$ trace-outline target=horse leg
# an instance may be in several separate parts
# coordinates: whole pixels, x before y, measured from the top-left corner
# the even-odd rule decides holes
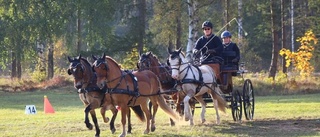
[[[200,96],[195,96],[195,99],[200,103],[201,107],[201,120],[203,124],[206,120],[205,119],[206,108],[206,104],[203,99],[202,96],[203,95],[198,95]]]
[[[116,118],[118,111],[114,106],[111,110],[111,111],[113,114],[113,116],[112,117],[109,126],[110,124],[110,129],[113,135],[115,133],[116,129],[115,130],[114,122]]]
[[[126,132],[126,126],[125,128],[126,122],[126,118],[129,107],[123,105],[119,107],[121,107],[121,117],[122,129],[123,127],[122,132],[119,136],[120,137],[125,137],[127,133]]]
[[[130,134],[131,134],[132,127],[131,124],[131,111],[129,107],[127,115],[128,121],[128,129],[127,133]]]
[[[96,115],[95,110],[91,110],[90,113],[95,126],[96,132],[95,137],[99,137],[100,135],[100,130],[97,119]]]
[[[153,113],[151,115],[151,132],[154,132],[156,128],[155,125],[155,117],[159,106],[156,101],[152,101],[157,99],[154,97],[153,96],[151,100],[152,104],[154,104],[153,107]]]
[[[87,108],[86,106],[84,113],[85,111],[85,119],[84,123],[85,123],[87,128],[90,130],[94,129],[93,128],[93,127],[89,120],[88,115],[91,110],[90,103],[88,106],[87,104]]]
[[[220,123],[220,118],[218,108],[218,100],[213,97],[212,93],[213,91],[210,93],[209,93],[213,101],[213,103],[216,113],[217,120],[216,123],[217,124],[219,125]]]
[[[190,113],[189,101],[191,97],[188,95],[186,96],[185,97],[183,101],[184,103],[184,109],[185,121],[189,121],[190,119],[190,115],[191,111]]]
[[[143,112],[145,113],[147,121],[146,120],[147,125],[146,130],[145,129],[144,134],[148,134],[150,131],[150,127],[149,129],[150,125],[150,121],[151,115],[149,110],[147,106],[147,104],[143,103],[140,105]],[[153,104],[153,108],[155,106],[154,102]]]
[[[215,99],[213,99],[214,106],[216,113],[217,121],[216,122],[219,126],[220,122],[220,118],[218,108],[218,101]]]
[[[109,118],[105,116],[106,108],[107,107],[102,107],[100,110],[100,112],[102,116],[105,123],[108,123],[109,122]]]

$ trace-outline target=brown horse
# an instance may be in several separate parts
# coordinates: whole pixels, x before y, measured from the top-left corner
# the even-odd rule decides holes
[[[159,106],[171,117],[177,121],[178,117],[175,113],[166,103],[161,95],[162,90],[160,82],[157,76],[152,72],[148,70],[140,71],[128,71],[122,70],[116,61],[110,57],[103,54],[103,56],[98,58],[97,59],[94,55],[93,58],[95,61],[93,64],[93,68],[97,75],[97,85],[101,88],[107,88],[106,99],[103,105],[110,106],[114,106],[116,105],[121,107],[121,120],[123,131],[119,136],[122,137],[126,136],[125,128],[126,120],[125,116],[128,111],[128,106],[141,106],[143,111],[146,116],[147,122],[147,127],[143,134],[148,134],[150,131],[150,118],[151,120],[151,131],[153,132],[155,129],[155,115],[151,116],[148,107],[148,100],[150,100],[153,105],[154,114],[156,113]]]
[[[182,101],[186,94],[177,90],[176,91],[177,81],[171,77],[171,71],[169,66],[165,64],[161,64],[158,59],[156,55],[152,54],[152,52],[146,52],[148,53],[141,54],[140,57],[139,61],[137,64],[138,69],[141,70],[149,70],[156,74],[158,76],[161,83],[162,88],[169,94],[165,94],[169,96],[168,99],[174,101],[176,109],[176,112],[180,113],[180,115],[183,115],[183,111],[181,109],[181,105],[183,108],[183,104]],[[192,108],[192,109],[194,113],[195,105],[195,101],[194,99],[190,99],[190,104]],[[170,119],[171,126],[175,125],[174,120]]]
[[[68,69],[68,73],[69,75],[73,75],[74,79],[74,86],[79,92],[79,97],[86,107],[85,110],[85,121],[86,127],[90,129],[90,131],[93,127],[89,120],[88,115],[89,111],[90,113],[95,125],[96,132],[95,136],[99,136],[100,135],[100,131],[95,112],[95,109],[98,108],[102,107],[100,111],[104,121],[106,124],[109,120],[109,118],[105,117],[105,112],[107,108],[108,107],[101,106],[104,101],[105,97],[105,91],[101,90],[96,84],[97,79],[95,74],[92,70],[92,66],[91,65],[86,59],[81,57],[81,55],[78,56],[73,59],[72,60],[69,56],[68,59],[70,63],[70,67]],[[114,122],[117,115],[118,110],[114,108],[110,108],[113,114],[112,118],[110,122],[110,130],[111,130],[113,134],[116,130],[114,126]],[[140,107],[133,108],[133,109],[136,113],[140,113],[140,117],[144,117],[142,111]],[[130,118],[130,113],[128,113],[128,120],[129,122],[128,127],[128,131],[130,134],[132,127],[131,129]]]

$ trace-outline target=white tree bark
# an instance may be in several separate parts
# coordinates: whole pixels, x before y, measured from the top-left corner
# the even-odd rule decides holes
[[[239,22],[238,26],[239,24],[238,29],[238,37],[240,42],[241,42],[242,36],[242,7],[243,3],[242,0],[238,0],[238,18]],[[239,43],[239,46],[241,46],[241,43]]]
[[[294,0],[291,0],[291,40],[292,52],[294,52]]]
[[[195,29],[198,24],[198,20],[195,14],[195,11],[197,11],[198,5],[198,1],[196,0],[187,0],[188,8],[189,21],[189,25],[188,42],[186,52],[186,56],[188,60],[191,60],[192,58],[192,51],[194,47],[196,40],[196,36],[197,38],[198,31]]]

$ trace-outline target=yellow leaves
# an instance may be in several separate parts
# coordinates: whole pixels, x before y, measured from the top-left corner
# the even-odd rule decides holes
[[[308,30],[303,37],[297,39],[297,42],[300,42],[301,45],[297,51],[298,52],[291,52],[290,50],[282,48],[279,53],[280,55],[285,57],[286,63],[286,67],[289,67],[291,63],[292,63],[296,70],[300,72],[300,75],[306,77],[310,76],[313,71],[314,71],[314,67],[312,65],[311,67],[310,61],[313,55],[314,47],[315,43],[316,45],[318,41],[317,39],[311,30]]]

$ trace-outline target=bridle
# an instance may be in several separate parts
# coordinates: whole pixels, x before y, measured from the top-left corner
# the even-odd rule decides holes
[[[171,56],[171,60],[179,59],[177,64],[175,65],[167,64],[170,65],[172,70],[177,70],[179,73],[179,75],[185,71],[186,69],[187,71],[187,72],[185,76],[183,77],[186,77],[188,73],[188,71],[191,67],[190,68],[189,62],[187,62],[183,63],[181,58],[178,54],[178,56],[172,58]],[[182,66],[184,64],[188,64],[188,66],[184,68],[184,69],[180,71],[181,64]],[[173,66],[179,66],[177,67],[171,67]]]
[[[139,67],[141,67],[141,69],[150,69],[151,67],[151,62],[149,58],[144,58],[140,61],[139,61],[138,65],[139,63]]]
[[[85,69],[81,63],[79,62],[81,61],[77,62],[76,64],[72,63],[71,64],[69,68],[71,73],[72,73],[74,78],[77,79],[82,79],[82,77],[77,75],[75,75],[78,70],[81,71],[82,76],[85,75],[84,71]],[[80,66],[80,69],[78,69],[78,66]]]
[[[97,69],[100,65],[104,64],[105,67],[103,69],[106,71],[110,70],[109,69],[109,67],[106,61],[104,60],[106,59],[101,58],[97,59],[93,64],[93,67],[97,67]],[[106,79],[105,82],[108,83],[110,83],[118,79],[121,79],[125,76],[123,75],[120,76],[111,80],[107,81],[107,77]],[[122,73],[122,71],[120,70],[121,75]],[[108,75],[105,76],[106,78],[107,76]]]

